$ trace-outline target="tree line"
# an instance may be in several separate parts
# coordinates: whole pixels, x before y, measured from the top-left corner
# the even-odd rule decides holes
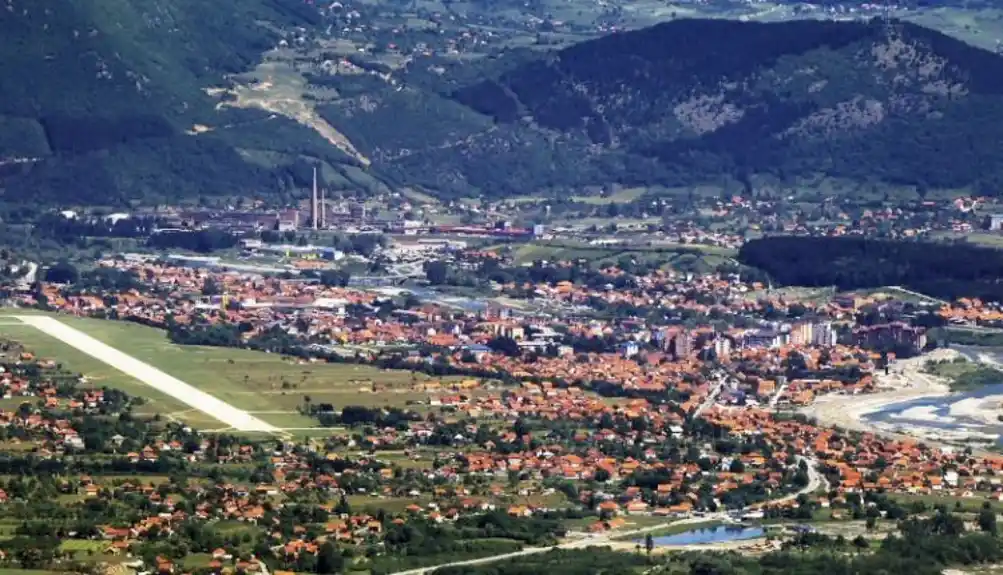
[[[895,286],[901,286],[926,294],[946,299],[976,297],[991,301],[1003,300],[1003,252],[995,249],[959,244],[900,241],[852,237],[802,237],[779,236],[750,240],[741,249],[737,259],[744,265],[763,270],[778,284],[817,287],[834,286],[841,290]]]

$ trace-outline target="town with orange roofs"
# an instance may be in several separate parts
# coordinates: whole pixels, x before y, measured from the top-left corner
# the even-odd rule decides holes
[[[867,241],[866,254],[918,244],[838,231],[843,224],[797,236],[744,238],[707,228],[669,228],[675,236],[635,229],[531,229],[500,225],[341,232],[287,229],[246,230],[222,216],[153,233],[140,250],[107,250],[91,260],[37,262],[5,252],[0,321],[0,469],[0,562],[17,570],[136,573],[477,573],[568,560],[574,553],[639,569],[666,569],[680,561],[694,570],[692,551],[766,562],[806,547],[882,563],[906,525],[969,525],[972,533],[986,532],[1003,504],[1003,379],[995,345],[1003,348],[1003,308],[993,286],[969,277],[911,275],[907,252],[898,277],[880,270],[880,284],[869,279],[874,263],[842,254]],[[91,234],[105,224],[63,216],[62,231]],[[799,245],[811,245],[816,259],[799,261]],[[754,210],[739,198],[718,210]],[[952,244],[930,242],[925,258]],[[773,253],[800,263],[778,268]]]

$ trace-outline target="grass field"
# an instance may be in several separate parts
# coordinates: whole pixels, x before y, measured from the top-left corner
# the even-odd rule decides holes
[[[638,188],[627,188],[620,190],[608,195],[582,196],[573,196],[573,200],[579,202],[595,205],[603,205],[629,203],[638,199],[648,190],[645,188],[642,187]]]
[[[628,257],[640,261],[655,263],[661,267],[670,268],[685,265],[701,265],[712,268],[727,262],[734,255],[734,251],[713,246],[689,245],[667,245],[656,247],[610,246],[595,246],[582,243],[548,242],[530,242],[515,247],[511,255],[518,265],[539,260],[549,260],[553,261],[586,259],[591,262],[615,264],[620,257]]]
[[[939,30],[981,48],[992,51],[996,49],[996,43],[1003,35],[1003,13],[998,7],[961,9],[954,7],[941,7],[908,12],[903,15],[910,21]]]
[[[836,293],[835,288],[829,288],[775,287],[768,290],[751,291],[744,294],[745,299],[752,301],[756,301],[766,297],[781,297],[788,301],[792,301],[816,304],[828,302]]]
[[[296,408],[306,402],[331,404],[335,406],[354,405],[403,407],[408,401],[428,400],[429,393],[412,391],[413,381],[429,379],[421,374],[356,365],[300,362],[267,353],[235,349],[176,345],[169,342],[163,331],[136,324],[66,316],[55,317],[99,340],[281,428],[295,429],[316,427],[314,420],[297,413]],[[170,415],[193,426],[203,428],[220,428],[219,422],[150,388],[142,383],[31,327],[14,323],[10,318],[0,318],[0,337],[18,341],[39,357],[55,360],[66,369],[84,374],[97,386],[115,387],[149,400],[140,411],[144,413]]]
[[[906,505],[916,502],[921,502],[927,505],[928,508],[932,508],[938,505],[943,505],[947,507],[949,511],[959,510],[958,506],[960,503],[960,511],[971,513],[976,513],[981,510],[984,503],[988,501],[993,509],[998,513],[1003,512],[1003,502],[993,500],[989,500],[979,497],[960,497],[948,495],[927,495],[905,494],[890,494],[889,496],[901,504]]]
[[[94,540],[67,539],[60,543],[60,550],[67,552],[85,552],[92,551],[96,553],[105,549],[108,545],[108,541]]]
[[[400,190],[402,195],[411,200],[420,204],[427,204],[436,205],[440,203],[436,198],[423,192],[410,188],[404,188]]]
[[[676,525],[670,525],[663,528],[652,531],[651,533],[653,537],[659,537],[673,535],[690,531],[717,527],[723,525],[720,521],[710,520],[704,522],[699,522]],[[663,517],[641,516],[629,516],[625,519],[629,524],[622,529],[628,530],[648,527],[666,522],[668,520]],[[635,535],[625,538],[628,540],[633,540],[639,537]]]

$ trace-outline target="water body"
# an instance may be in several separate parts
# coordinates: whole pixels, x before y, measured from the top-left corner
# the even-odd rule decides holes
[[[691,530],[667,536],[654,537],[653,541],[656,546],[671,546],[702,545],[756,539],[765,536],[765,530],[761,527],[743,527],[718,526]],[[644,544],[644,540],[639,540],[639,544]]]
[[[907,432],[911,429],[922,428],[934,434],[941,433],[944,438],[976,437],[995,438],[996,443],[1003,443],[1003,422],[989,423],[984,420],[952,412],[952,406],[961,401],[968,400],[978,400],[991,396],[1003,395],[1003,374],[1001,374],[1001,383],[987,386],[971,391],[955,393],[945,396],[915,399],[891,404],[878,411],[867,414],[862,417],[864,421],[886,430]],[[1003,349],[997,348],[956,346],[955,349],[972,361],[977,361],[980,354],[988,355],[997,361],[1003,362]]]

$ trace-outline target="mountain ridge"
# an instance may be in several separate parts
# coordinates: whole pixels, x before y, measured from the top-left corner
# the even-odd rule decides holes
[[[496,61],[483,65],[489,72],[470,82],[470,69],[447,69],[439,87],[426,79],[419,61],[410,72],[419,84],[493,122],[493,130],[477,130],[473,143],[448,155],[436,152],[441,143],[412,149],[404,157],[390,150],[385,156],[400,159],[375,164],[406,182],[446,195],[462,195],[464,186],[496,197],[611,183],[675,187],[725,181],[748,188],[752,178],[771,180],[780,188],[799,178],[823,176],[922,189],[961,188],[994,192],[1003,186],[1003,158],[991,148],[1003,133],[996,125],[1003,120],[1003,58],[919,25],[895,21],[845,22],[810,20],[775,23],[750,23],[720,20],[676,20],[641,30],[614,34],[535,57],[511,56],[525,60],[516,65]],[[431,168],[440,164],[451,179],[447,180]],[[399,116],[404,112],[388,108],[386,116]]]
[[[325,14],[301,0],[82,0],[65,8],[54,0],[6,0],[7,11],[0,7],[0,33],[10,32],[0,50],[0,129],[0,202],[73,205],[171,201],[209,196],[273,195],[291,201],[309,182],[311,164],[322,163],[322,173],[347,189],[386,189],[383,183],[422,190],[440,197],[554,195],[613,185],[677,188],[712,185],[730,192],[784,192],[821,179],[835,179],[871,193],[900,186],[919,191],[946,189],[997,194],[1003,187],[1003,155],[994,149],[1003,135],[1003,58],[929,29],[903,22],[806,20],[766,24],[718,20],[678,20],[639,30],[613,34],[554,51],[516,49],[474,60],[429,52],[391,68],[355,53],[338,65],[309,39],[332,27]],[[291,57],[300,67],[262,59],[277,44],[304,46]],[[287,80],[264,91],[264,79],[239,87],[234,77],[256,78],[263,69]],[[274,95],[284,107],[277,115],[255,101]],[[326,137],[316,126],[331,126]]]

